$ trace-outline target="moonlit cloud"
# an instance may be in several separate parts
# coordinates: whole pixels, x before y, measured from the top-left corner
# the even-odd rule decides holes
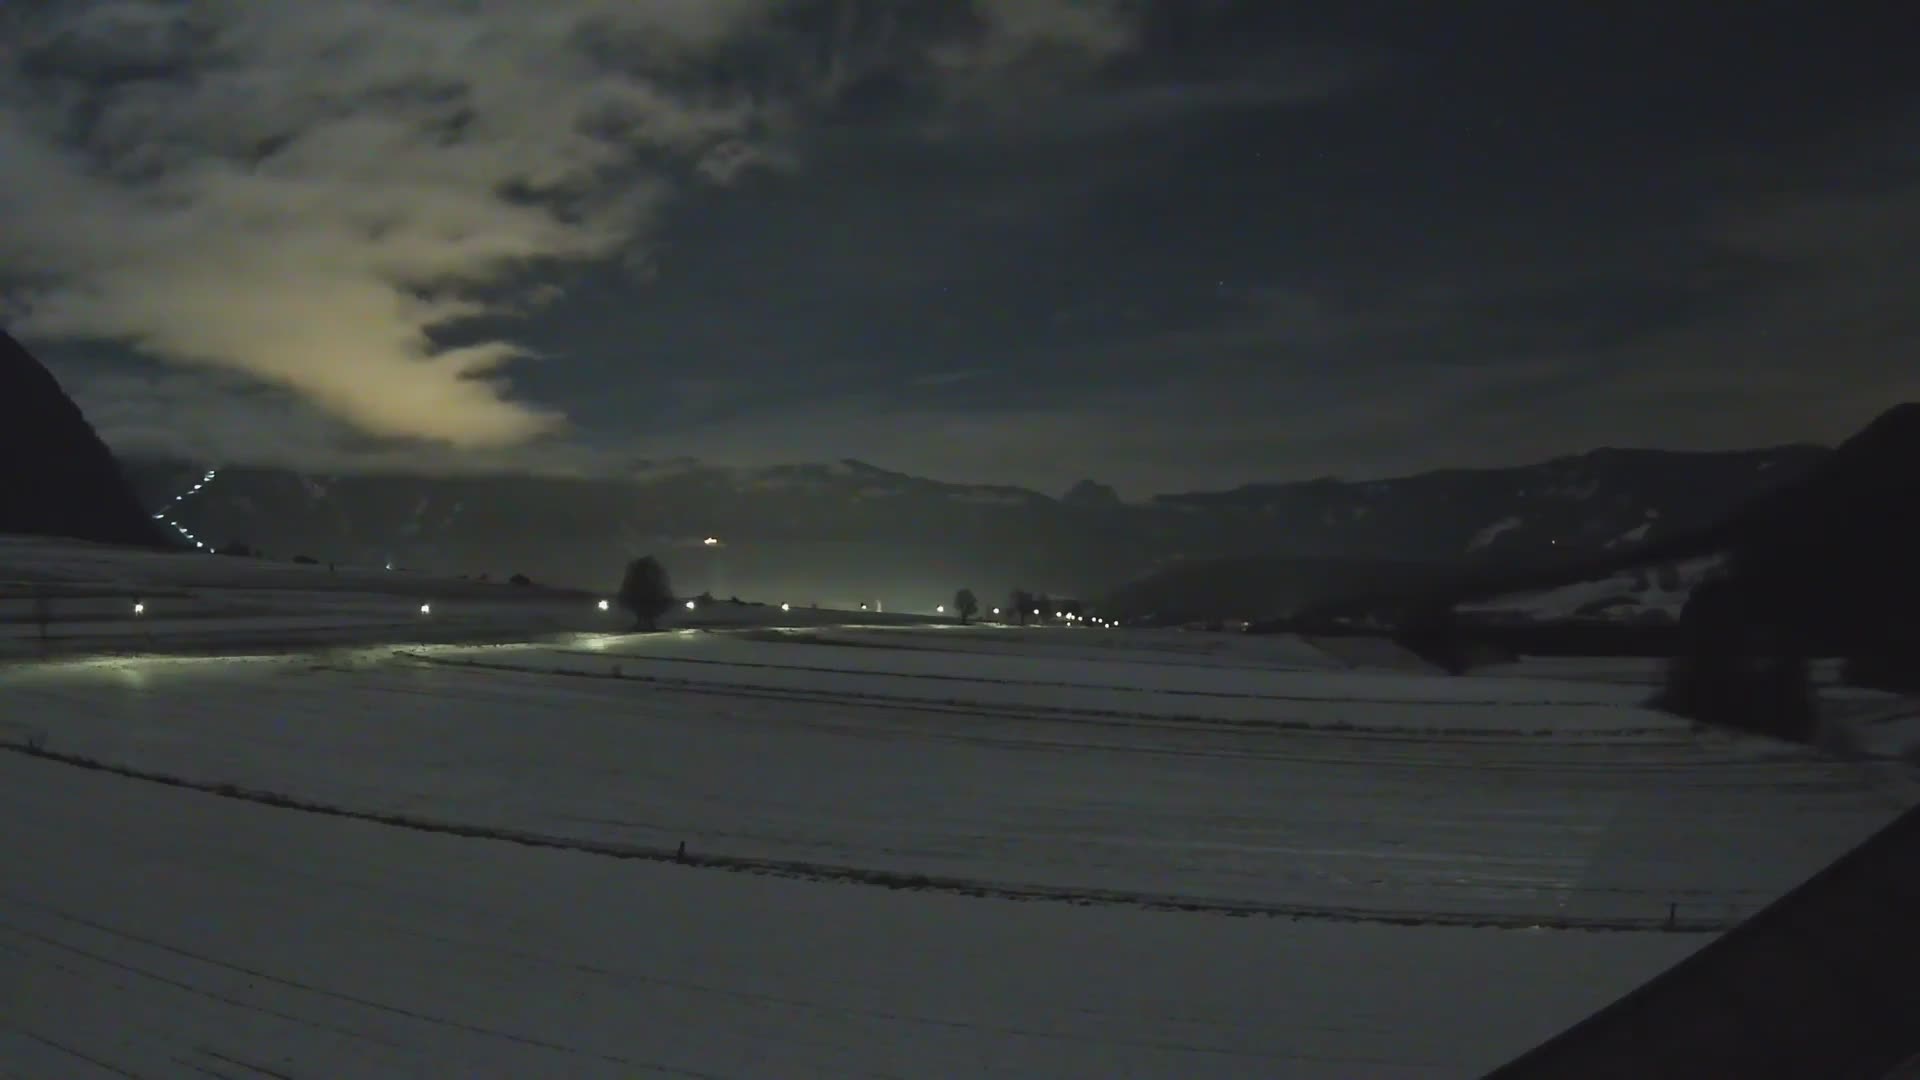
[[[559,412],[512,396],[503,371],[526,352],[507,340],[459,341],[462,320],[531,309],[554,298],[542,268],[616,258],[647,267],[647,236],[674,190],[692,184],[734,185],[755,168],[796,164],[769,131],[793,110],[756,88],[702,79],[703,63],[803,5],[766,0],[544,0],[540,2],[225,0],[194,4],[101,0],[8,14],[0,60],[0,154],[9,175],[0,195],[7,245],[2,313],[26,336],[125,341],[166,362],[238,372],[293,392],[372,435],[425,438],[470,448],[511,445],[557,428]],[[975,72],[1046,39],[1112,48],[1110,14],[1069,4],[981,2],[986,54],[969,60]]]
[[[540,264],[606,258],[640,241],[669,189],[673,161],[725,182],[747,168],[754,107],[651,77],[713,48],[766,11],[762,0],[686,0],[457,4],[241,0],[208,4],[108,3],[62,5],[55,17],[22,21],[5,45],[0,70],[20,73],[0,83],[0,155],[9,169],[0,197],[17,329],[30,336],[121,339],[168,361],[237,371],[294,391],[372,434],[425,437],[468,448],[514,443],[555,427],[558,414],[509,397],[500,370],[522,351],[502,340],[447,346],[434,334],[489,309],[477,288],[511,283]],[[607,37],[647,43],[611,64],[582,43]]]
[[[1384,20],[1350,5],[1288,6],[1249,0],[0,0],[0,320],[45,358],[116,447],[324,467],[592,469],[596,461],[693,455],[740,463],[855,457],[953,478],[1061,486],[1088,474],[1128,491],[1527,460],[1608,444],[1704,447],[1842,437],[1892,401],[1916,396],[1911,257],[1920,219],[1910,66],[1891,44],[1771,12],[1731,46],[1711,4],[1647,19],[1459,15]],[[1774,51],[1806,57],[1808,79],[1780,81]]]

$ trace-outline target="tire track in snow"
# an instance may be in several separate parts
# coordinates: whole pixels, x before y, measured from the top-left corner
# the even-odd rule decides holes
[[[704,1080],[725,1080],[721,1075],[582,1050],[540,1038],[416,1010],[343,991],[327,989],[237,963],[226,961],[14,896],[9,902],[40,911],[61,921],[160,952],[323,998],[410,1020],[570,1056],[590,1058],[611,1064]],[[210,992],[132,964],[122,962],[33,931],[9,926],[11,932],[118,969],[245,1008],[253,1009],[301,1024],[399,1048],[400,1044],[334,1025],[328,1025],[252,1005]]]
[[[16,1027],[12,1029],[25,1038],[75,1060],[87,1063],[104,1072],[134,1080],[145,1080],[141,1075],[117,1066],[72,1047],[29,1030]]]

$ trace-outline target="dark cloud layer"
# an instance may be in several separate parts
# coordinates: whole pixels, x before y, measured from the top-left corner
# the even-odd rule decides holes
[[[1838,438],[1893,401],[1920,397],[1913,249],[1920,240],[1920,93],[1895,27],[1783,5],[1540,6],[1187,2],[782,3],[777,0],[325,5],[92,3],[13,9],[0,39],[1,285],[21,334],[46,350],[116,443],[288,461],[603,469],[638,456],[698,455],[737,463],[854,456],[942,476],[1060,486],[1090,474],[1132,491],[1522,460],[1610,443],[1702,447]]]

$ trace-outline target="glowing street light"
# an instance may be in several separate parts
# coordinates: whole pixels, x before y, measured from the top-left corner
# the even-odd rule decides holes
[[[430,603],[422,603],[419,609],[420,614],[425,615],[431,614],[431,607]]]
[[[685,602],[686,609],[693,610],[696,608],[696,601],[690,599]]]
[[[791,612],[791,604],[784,602],[780,605],[783,612]]]
[[[605,612],[610,610],[610,603],[607,599],[602,599],[597,602],[597,607],[599,611]]]
[[[143,602],[135,602],[132,607],[132,611],[135,616],[139,616],[143,615],[145,610]]]
[[[720,541],[715,537],[710,536],[705,538],[703,542],[704,546],[712,547],[720,545]]]
[[[937,605],[936,609],[936,613],[940,614],[944,614],[945,610],[944,605]]]

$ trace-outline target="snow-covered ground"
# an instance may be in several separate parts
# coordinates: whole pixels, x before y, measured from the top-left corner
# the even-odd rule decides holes
[[[605,843],[620,843],[846,870],[937,876],[978,886],[1217,908],[1456,923],[1659,926],[1674,903],[1688,920],[1718,926],[1744,915],[1839,854],[1910,797],[1878,764],[1828,761],[1810,750],[1693,734],[1684,723],[1633,706],[1638,687],[1518,678],[1448,679],[1353,671],[1246,669],[1014,656],[937,645],[991,639],[998,630],[901,632],[915,648],[836,648],[705,632],[583,637],[572,644],[411,648],[272,660],[126,658],[41,664],[3,677],[9,716],[51,750],[199,782],[242,785],[325,804]]]
[[[784,880],[446,837],[266,808],[0,753],[0,857],[0,1069],[16,1077],[756,1077],[1463,1077],[1476,1075],[1698,947],[1698,935],[1508,932],[1279,921],[992,900]]]
[[[167,553],[38,538],[0,537],[0,657],[104,652],[222,652],[397,642],[437,642],[518,639],[565,631],[606,631],[630,626],[631,620],[603,597],[573,591],[427,576],[402,570],[299,564],[189,552]],[[928,621],[920,617],[718,603],[692,610],[675,607],[667,623],[682,626],[815,626],[849,621],[909,625]]]
[[[1068,629],[831,624],[834,614],[725,606],[707,611],[717,629],[626,636],[583,627],[503,646],[405,642],[268,656],[50,656],[0,665],[0,1072],[28,1076],[1409,1076],[1476,1076],[1607,1003],[1818,869],[1920,798],[1908,768],[1706,733],[1643,709],[1640,672],[1556,661],[1459,679],[1367,667],[1294,638]],[[174,581],[207,605],[229,604],[260,582]],[[384,586],[313,591],[349,604],[401,595]]]

